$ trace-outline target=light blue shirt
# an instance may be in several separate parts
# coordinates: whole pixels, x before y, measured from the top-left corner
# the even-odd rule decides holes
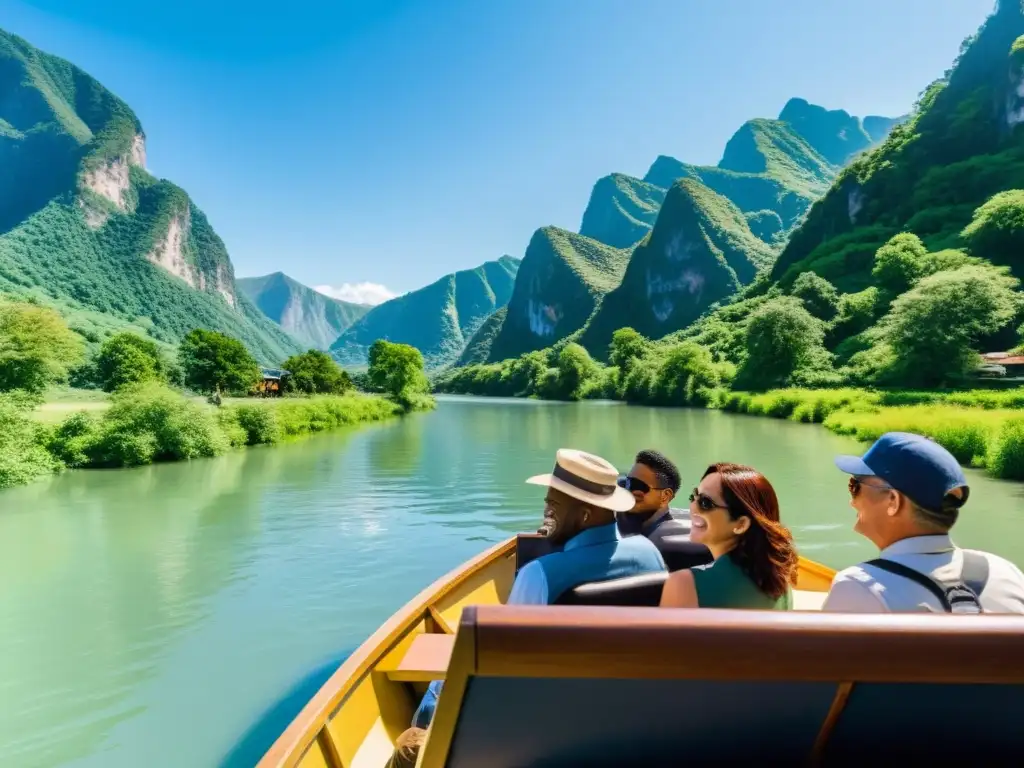
[[[581,584],[649,572],[665,571],[665,565],[657,548],[644,537],[623,537],[614,523],[586,529],[569,540],[560,552],[551,553],[526,564],[517,575],[506,603],[510,605],[549,605],[552,601],[549,578],[551,570],[564,567],[568,572],[568,580],[573,587]],[[583,550],[592,548],[596,556],[586,557]],[[561,595],[553,595],[556,600]]]

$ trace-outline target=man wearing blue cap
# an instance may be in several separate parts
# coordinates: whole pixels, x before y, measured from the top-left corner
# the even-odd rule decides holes
[[[849,612],[897,612],[920,611],[967,613],[982,612],[1024,614],[1024,575],[1016,565],[996,555],[956,547],[948,535],[970,493],[963,471],[953,456],[934,441],[916,434],[893,432],[881,436],[862,457],[840,456],[835,461],[840,470],[851,475],[849,482],[851,505],[858,513],[854,529],[872,541],[880,549],[880,558],[843,570],[836,575],[822,610]]]

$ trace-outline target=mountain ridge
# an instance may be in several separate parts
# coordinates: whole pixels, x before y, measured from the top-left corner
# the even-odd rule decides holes
[[[426,286],[373,307],[340,335],[331,345],[330,352],[340,364],[352,367],[365,366],[370,345],[378,339],[409,344],[420,350],[429,369],[438,368],[452,363],[461,355],[466,345],[490,315],[509,301],[521,260],[505,255],[496,260],[487,262],[474,269],[462,270],[447,275]]]
[[[373,307],[366,305],[343,301],[325,295],[295,280],[281,271],[262,276],[236,279],[237,287],[250,298],[260,311],[300,342],[312,348],[326,351],[339,336]]]

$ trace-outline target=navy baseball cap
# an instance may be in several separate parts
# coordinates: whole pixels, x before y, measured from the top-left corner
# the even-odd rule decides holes
[[[835,459],[836,466],[844,472],[854,475],[879,477],[896,490],[903,493],[919,505],[931,511],[942,510],[944,497],[956,488],[963,488],[962,504],[966,501],[969,490],[965,476],[957,460],[944,448],[934,441],[920,435],[902,432],[890,432],[881,436],[862,457],[843,455]]]

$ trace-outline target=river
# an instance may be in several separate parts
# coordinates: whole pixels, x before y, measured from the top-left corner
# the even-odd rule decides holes
[[[814,426],[700,410],[653,409],[609,403],[565,404],[516,400],[441,398],[437,410],[384,424],[359,427],[278,447],[240,452],[216,459],[127,470],[70,472],[42,484],[0,492],[0,764],[6,768],[251,766],[267,741],[337,663],[389,615],[431,581],[494,541],[537,526],[542,490],[522,483],[530,475],[550,470],[558,446],[593,450],[626,471],[637,449],[654,446],[675,458],[683,474],[685,494],[711,460],[754,464],[772,480],[802,553],[835,567],[872,555],[871,547],[852,532],[845,479],[830,462],[835,453],[862,451],[862,446]],[[1000,482],[971,471],[972,499],[956,530],[956,540],[1024,562],[1024,485]]]

